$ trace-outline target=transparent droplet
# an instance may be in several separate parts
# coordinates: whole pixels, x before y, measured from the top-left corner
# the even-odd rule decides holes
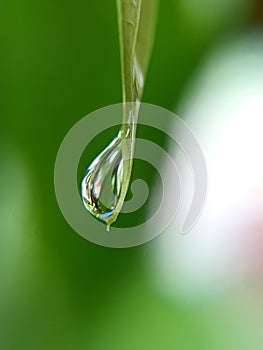
[[[109,227],[108,223],[111,221],[112,217],[115,213],[116,208],[120,198],[123,180],[123,169],[122,138],[119,134],[95,159],[89,166],[81,184],[82,199],[86,208],[91,214],[100,219],[105,221]]]

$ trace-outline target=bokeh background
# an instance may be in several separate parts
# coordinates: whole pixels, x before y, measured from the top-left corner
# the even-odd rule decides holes
[[[116,8],[115,1],[53,1],[11,0],[0,3],[0,168],[0,350],[60,349],[67,350],[135,349],[254,350],[262,348],[263,293],[263,212],[262,120],[263,116],[263,8],[261,0],[166,0],[160,2],[155,44],[147,78],[143,101],[162,106],[175,112],[187,121],[198,137],[206,157],[210,178],[207,205],[198,225],[186,236],[181,236],[175,227],[148,244],[134,248],[119,250],[97,246],[83,239],[68,226],[57,205],[53,185],[53,175],[56,153],[65,134],[81,117],[99,108],[121,101],[120,66]],[[140,135],[167,144],[164,136],[150,130],[139,130]],[[102,138],[98,138],[88,156],[92,157],[102,149]]]

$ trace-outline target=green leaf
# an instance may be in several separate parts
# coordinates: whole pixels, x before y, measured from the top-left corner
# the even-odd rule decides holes
[[[123,166],[123,177],[120,196],[114,213],[109,219],[107,223],[109,227],[117,218],[122,207],[129,187],[133,162],[133,156],[135,144],[136,127],[139,109],[139,105],[142,95],[145,78],[152,48],[155,29],[156,17],[158,0],[117,0],[119,28],[120,42],[121,67],[122,71],[123,109],[123,121],[122,130],[124,142],[122,144],[122,151],[124,159]]]

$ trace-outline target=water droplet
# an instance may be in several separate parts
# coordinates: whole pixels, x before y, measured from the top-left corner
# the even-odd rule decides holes
[[[123,149],[122,145],[123,141],[122,134],[120,133],[95,159],[88,168],[81,185],[82,200],[86,208],[91,214],[107,223],[108,227],[114,221],[113,218],[116,213],[116,209],[122,193],[123,177]]]

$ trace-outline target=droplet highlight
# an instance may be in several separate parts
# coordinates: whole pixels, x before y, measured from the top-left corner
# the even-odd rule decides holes
[[[100,219],[103,220],[108,224],[115,212],[121,194],[123,179],[123,167],[122,138],[119,134],[95,159],[90,165],[82,181],[81,188],[82,199],[86,208],[91,214]]]

